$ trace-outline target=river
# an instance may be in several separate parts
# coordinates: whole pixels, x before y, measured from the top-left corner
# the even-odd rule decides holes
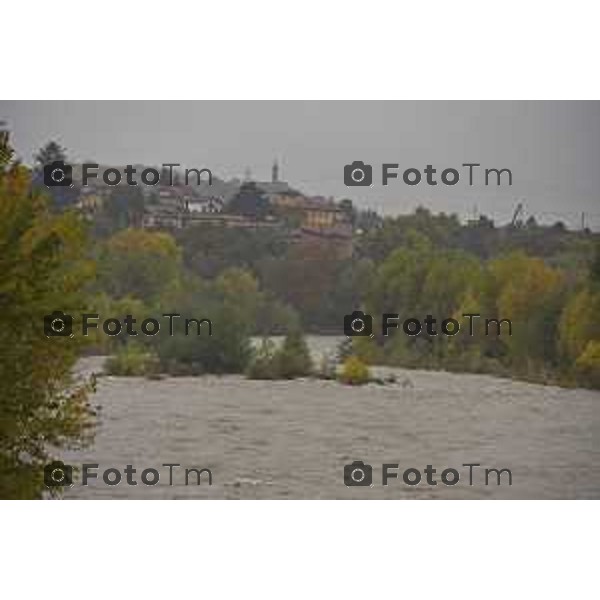
[[[69,464],[98,463],[98,478],[88,486],[81,486],[81,473],[75,477],[75,485],[65,491],[65,498],[139,498],[272,499],[419,498],[503,499],[600,498],[600,392],[544,386],[481,375],[380,368],[379,374],[395,373],[398,383],[349,387],[334,382],[315,380],[277,381],[249,381],[240,376],[210,376],[161,379],[101,377],[92,402],[101,409],[94,445],[83,451],[66,453],[62,457]],[[372,486],[344,486],[344,466],[358,460],[372,465]],[[127,464],[134,465],[136,485],[128,485],[124,474],[118,486],[105,485],[101,476],[108,467],[123,470]],[[428,485],[424,473],[420,484],[412,487],[403,482],[402,473],[411,467],[423,471],[428,464],[435,468],[437,485]],[[308,340],[315,355],[336,348],[339,339],[313,337]],[[210,468],[213,485],[208,485],[206,472],[197,486],[194,472],[185,486],[184,468]],[[139,478],[142,470],[155,467],[161,475],[158,485],[144,485]],[[439,476],[445,468],[455,468],[461,477],[456,485],[444,485]],[[103,359],[94,357],[80,361],[82,372],[100,371]],[[508,474],[490,475],[485,486],[484,468],[510,469],[513,484],[508,486]],[[382,463],[399,464],[387,470],[398,476],[382,486]],[[173,485],[169,485],[169,469],[160,465],[177,462],[182,467],[173,467]],[[474,485],[469,485],[469,469],[462,464],[480,464],[472,469]]]

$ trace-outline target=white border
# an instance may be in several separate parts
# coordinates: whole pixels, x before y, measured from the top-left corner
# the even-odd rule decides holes
[[[225,0],[217,2],[105,0],[101,3],[62,0],[59,4],[38,0],[3,3],[0,9],[2,61],[0,96],[5,99],[372,99],[590,99],[600,97],[600,83],[597,74],[597,45],[598,3],[580,0],[570,2],[507,0],[487,4],[479,0],[412,2],[393,2],[381,0],[304,0],[300,2]]]
[[[6,598],[183,598],[361,598],[545,598],[589,598],[594,596],[598,534],[597,503],[552,501],[460,502],[364,501],[316,502],[304,501],[206,502],[180,501],[176,506],[169,502],[125,501],[2,502],[3,534],[0,555],[3,572],[2,595]]]

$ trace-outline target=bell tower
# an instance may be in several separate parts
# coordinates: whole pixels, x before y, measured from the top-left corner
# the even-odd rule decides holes
[[[272,182],[278,182],[279,180],[279,168],[277,160],[274,160],[274,162],[272,168]]]

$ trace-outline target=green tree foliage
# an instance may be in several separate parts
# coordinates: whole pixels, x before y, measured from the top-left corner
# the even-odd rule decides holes
[[[311,357],[305,340],[299,329],[291,332],[287,335],[281,348],[275,355],[275,359],[277,371],[280,377],[284,379],[292,379],[307,376],[311,374],[313,367]]]
[[[249,379],[264,380],[274,380],[279,378],[278,376],[275,358],[277,350],[274,342],[268,338],[263,338],[259,347],[253,350],[252,358],[246,370],[246,374]]]
[[[597,360],[598,356],[597,352],[600,341],[600,290],[594,285],[583,288],[570,297],[562,313],[559,324],[559,351],[564,365],[573,372],[581,383],[594,385],[600,388],[600,364]]]
[[[302,333],[298,330],[292,330],[286,336],[280,348],[276,348],[275,343],[265,338],[259,347],[253,353],[253,357],[246,372],[247,376],[251,379],[292,379],[309,376],[313,373],[313,365],[309,350]]]
[[[222,226],[201,225],[189,227],[177,232],[177,241],[182,249],[184,265],[188,270],[197,275],[210,278],[218,276],[223,270],[234,267],[239,267],[259,273],[261,261],[267,260],[272,257],[279,257],[285,254],[289,244],[289,240],[282,232],[268,229],[262,230],[230,228]]]
[[[162,232],[152,232],[140,229],[126,229],[117,233],[107,241],[100,256],[99,267],[99,288],[115,298],[119,298],[130,295],[143,301],[150,305],[156,302],[164,292],[178,285],[181,272],[181,252],[174,239],[170,234]]]
[[[171,290],[163,299],[163,304],[182,316],[174,320],[174,336],[157,335],[153,340],[162,368],[175,374],[227,373],[244,371],[250,357],[250,336],[254,330],[256,321],[246,311],[254,312],[262,297],[255,279],[247,272],[238,269],[226,272],[216,281],[207,282],[191,277],[186,279],[185,285]],[[196,324],[191,324],[186,336],[185,319],[207,319],[211,321],[210,336],[208,323],[201,324],[199,330]],[[247,294],[247,298],[240,297],[240,294]]]
[[[162,369],[174,375],[195,375],[209,373],[239,373],[244,371],[249,360],[251,351],[248,327],[234,319],[219,302],[208,298],[196,310],[185,307],[179,310],[182,315],[175,327],[173,336],[159,335],[154,338],[156,350]],[[210,320],[210,329],[207,322],[199,324],[191,323],[186,335],[185,319]]]
[[[590,239],[585,240],[579,232],[569,231],[563,226],[543,227],[531,220],[528,227],[496,227],[493,221],[482,214],[477,220],[470,221],[463,226],[456,215],[433,214],[424,208],[418,208],[414,213],[395,217],[386,217],[378,226],[370,228],[366,234],[359,236],[357,246],[357,254],[374,260],[378,263],[386,259],[392,251],[407,245],[407,237],[411,231],[415,231],[428,238],[433,247],[442,250],[460,250],[475,255],[481,260],[486,260],[516,251],[521,251],[529,256],[542,258],[557,265],[566,260],[581,262],[581,258],[586,255],[587,249],[592,243]],[[578,269],[585,265],[585,260],[582,264],[576,265]]]
[[[224,271],[218,276],[214,283],[215,289],[222,299],[225,310],[237,321],[245,321],[252,324],[256,323],[260,308],[264,301],[264,295],[260,292],[258,280],[254,277],[252,273],[246,270],[238,268],[232,268]]]
[[[600,389],[600,341],[589,341],[584,350],[575,363],[575,369],[580,381],[585,385]]]
[[[338,331],[342,315],[353,310],[359,304],[362,293],[373,271],[373,263],[367,259],[351,260],[341,260],[334,255],[328,246],[316,244],[314,246],[300,245],[290,247],[284,255],[266,259],[259,264],[258,275],[263,288],[292,308],[300,315],[303,327],[307,329]]]
[[[154,374],[158,369],[158,362],[156,356],[141,344],[133,342],[121,346],[114,355],[110,356],[106,361],[104,369],[107,374],[115,376],[146,376]]]
[[[511,320],[513,324],[513,335],[502,339],[509,349],[511,361],[516,368],[538,361],[554,361],[556,357],[556,343],[558,322],[566,291],[564,274],[560,271],[547,266],[541,259],[528,257],[521,253],[515,253],[494,261],[489,266],[494,281],[493,285],[497,311],[493,316]]]
[[[73,381],[71,373],[81,347],[78,337],[44,337],[44,316],[56,310],[72,313],[80,313],[84,305],[83,286],[92,274],[91,264],[85,260],[85,235],[80,220],[73,214],[51,215],[44,197],[30,191],[30,173],[24,168],[10,163],[4,158],[0,172],[0,498],[39,498],[44,491],[43,466],[51,460],[58,449],[76,446],[85,442],[91,432],[93,413],[88,402],[89,384]],[[1,143],[7,144],[6,136]],[[0,153],[5,157],[11,153]]]
[[[362,296],[362,307],[375,317],[375,338],[356,338],[353,342],[354,352],[371,362],[384,362],[409,366],[441,367],[474,370],[491,370],[502,373],[517,373],[529,376],[549,372],[571,372],[591,341],[600,339],[599,321],[600,299],[593,282],[587,286],[576,285],[585,280],[587,269],[577,268],[570,273],[551,265],[553,261],[527,255],[523,252],[509,252],[486,262],[472,254],[440,245],[441,235],[432,237],[416,229],[404,231],[400,245],[378,264]],[[422,322],[430,314],[437,320],[437,335],[428,335],[424,326],[420,334],[412,337],[401,334],[382,337],[378,329],[379,317],[384,313],[398,313],[401,320],[414,317]],[[461,326],[459,334],[453,337],[440,335],[441,319],[455,318]],[[588,350],[584,363],[587,369],[577,368],[580,380],[589,370],[594,354]],[[504,321],[499,330],[493,319],[511,320],[511,327]],[[474,336],[470,335],[470,320],[468,314],[481,316],[473,318]],[[530,228],[537,233],[541,227],[530,222]],[[588,373],[585,383],[593,380]],[[486,319],[492,320],[486,327]]]
[[[600,292],[594,292],[588,286],[571,296],[562,313],[559,326],[559,341],[561,353],[567,360],[572,361],[578,359],[590,340],[600,340]]]
[[[129,342],[130,338],[122,334],[118,336],[107,335],[103,330],[100,324],[107,317],[119,319],[122,323],[129,314],[138,322],[134,325],[138,331],[143,320],[149,317],[153,317],[156,313],[142,301],[131,296],[115,299],[104,293],[99,293],[89,300],[86,309],[86,313],[99,315],[98,320],[88,319],[91,324],[97,324],[96,328],[91,327],[88,332],[89,344],[86,349],[89,353],[100,354],[110,354],[120,349]],[[138,342],[143,343],[145,338],[138,333]]]
[[[431,245],[440,247],[456,249],[460,248],[462,230],[456,214],[449,216],[445,214],[433,215],[425,208],[417,208],[414,214],[384,219],[380,226],[371,228],[366,234],[361,237],[357,250],[359,254],[379,262],[384,261],[395,249],[412,245],[415,236],[415,232],[428,239]]]
[[[433,249],[427,237],[414,231],[409,231],[405,245],[392,251],[385,260],[381,262],[376,271],[372,284],[365,294],[365,304],[368,312],[378,314],[400,312],[407,314],[415,312],[419,307],[423,289],[427,275],[427,268],[433,256]]]
[[[368,366],[358,357],[354,355],[345,358],[339,378],[340,381],[348,385],[362,385],[368,383],[371,378],[370,372]]]

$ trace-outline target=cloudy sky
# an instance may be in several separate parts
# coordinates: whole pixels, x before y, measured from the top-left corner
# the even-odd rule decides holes
[[[156,164],[175,161],[187,167],[207,167],[220,177],[242,177],[248,168],[256,179],[269,179],[273,159],[279,159],[281,178],[305,193],[352,198],[359,206],[370,207],[389,214],[407,212],[422,204],[436,211],[455,212],[465,218],[479,211],[502,222],[508,220],[517,202],[525,203],[526,213],[546,222],[561,220],[578,227],[584,211],[588,224],[600,230],[600,102],[368,102],[356,101],[306,102],[275,101],[147,102],[10,102],[0,102],[0,120],[6,121],[13,134],[13,142],[22,161],[30,164],[36,149],[52,138],[66,147],[71,161],[93,160],[105,164]],[[400,163],[400,172],[411,167],[423,170],[428,163],[438,170],[459,168],[462,180],[455,186],[404,185],[399,178],[383,188],[380,179],[370,188],[347,188],[343,182],[343,166],[357,159],[374,165],[376,180],[383,162]],[[459,166],[466,162],[480,163],[483,167],[512,169],[513,186],[469,186],[466,171]]]

